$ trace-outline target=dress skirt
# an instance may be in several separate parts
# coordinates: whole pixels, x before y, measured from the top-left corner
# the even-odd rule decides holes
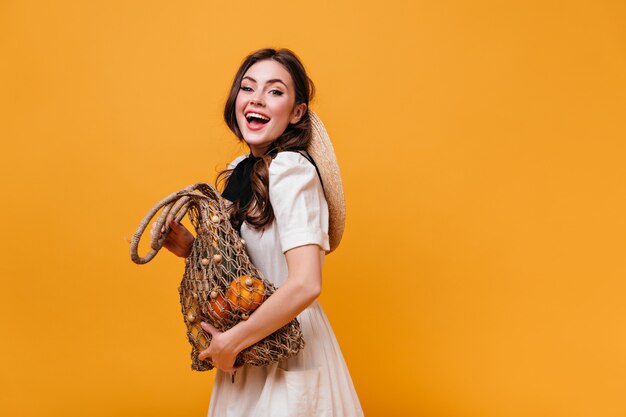
[[[278,363],[260,367],[246,365],[236,372],[233,384],[230,372],[217,371],[212,394],[209,417],[329,417],[351,417],[364,416],[346,365],[335,337],[320,304],[316,302],[298,316],[302,328],[306,346],[298,355]]]

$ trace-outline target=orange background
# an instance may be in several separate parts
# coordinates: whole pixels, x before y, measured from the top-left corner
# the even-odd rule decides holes
[[[288,47],[300,54],[319,90],[312,107],[321,115],[333,140],[343,174],[347,203],[347,230],[340,249],[326,259],[322,301],[337,334],[367,416],[491,417],[626,416],[625,256],[626,104],[626,7],[623,1],[321,1],[315,2],[27,1],[0,1],[0,114],[2,205],[0,317],[0,405],[5,416],[200,416],[206,413],[213,375],[191,372],[177,290],[183,263],[164,253],[145,267],[130,263],[127,240],[146,211],[160,198],[193,182],[213,180],[217,171],[241,151],[221,119],[222,106],[237,66],[247,53],[263,46]]]

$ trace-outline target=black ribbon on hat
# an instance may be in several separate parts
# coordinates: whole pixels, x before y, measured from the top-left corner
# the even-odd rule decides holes
[[[233,170],[226,186],[221,196],[234,203],[238,201],[240,212],[248,206],[252,197],[251,176],[253,169],[253,165],[262,158],[250,154],[245,158],[239,162]]]

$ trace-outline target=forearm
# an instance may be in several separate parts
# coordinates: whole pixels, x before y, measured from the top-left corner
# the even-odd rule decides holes
[[[255,343],[287,324],[314,301],[319,295],[321,291],[321,266],[319,258],[319,246],[313,245],[294,249],[295,252],[287,254],[289,269],[289,276],[286,282],[273,293],[250,317],[247,321],[243,321],[227,331],[232,349],[238,352]]]
[[[306,289],[295,283],[289,281],[281,287],[258,308],[250,317],[247,321],[241,322],[228,331],[233,342],[235,351],[240,351],[262,339],[287,324],[314,301],[317,297],[316,293]]]

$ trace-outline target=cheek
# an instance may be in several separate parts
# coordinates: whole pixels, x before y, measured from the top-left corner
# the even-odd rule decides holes
[[[240,96],[242,95],[238,95],[235,102],[235,107],[237,114],[242,113],[245,107],[245,100]]]
[[[291,113],[292,107],[289,103],[281,103],[280,105],[276,107],[276,114],[280,114],[280,119],[288,121],[291,117]]]

